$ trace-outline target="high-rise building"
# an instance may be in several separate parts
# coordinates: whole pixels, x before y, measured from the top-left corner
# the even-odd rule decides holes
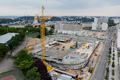
[[[92,30],[96,30],[99,31],[103,30],[103,31],[107,30],[108,26],[107,22],[108,24],[108,18],[94,18],[94,22],[92,24]]]

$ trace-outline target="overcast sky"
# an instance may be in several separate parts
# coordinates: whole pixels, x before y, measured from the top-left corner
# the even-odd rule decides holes
[[[40,16],[41,10],[41,6],[43,5],[45,8],[45,15],[60,16],[120,16],[120,0],[0,0],[0,16],[20,16],[31,15],[33,16],[39,14]]]

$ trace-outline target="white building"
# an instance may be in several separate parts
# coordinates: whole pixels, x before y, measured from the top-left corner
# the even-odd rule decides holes
[[[108,24],[106,23],[102,23],[102,30],[107,30],[108,26]]]
[[[11,38],[17,34],[19,33],[8,33],[6,34],[5,34],[1,36],[0,37],[0,44],[6,44]]]
[[[92,23],[92,30],[97,30],[97,24],[96,23]]]
[[[116,22],[116,24],[120,22],[120,19],[114,19],[115,20],[113,20],[115,24]]]
[[[108,24],[108,18],[94,18],[94,22],[92,24],[92,30],[99,30],[97,31],[103,30],[103,31],[107,30],[108,26],[107,22]]]
[[[117,48],[120,52],[120,26],[118,26],[117,37]]]
[[[96,23],[108,23],[108,18],[95,18],[94,21]]]
[[[71,23],[56,23],[55,26],[55,33],[69,34],[78,35],[79,35],[80,32],[82,27],[81,25],[77,24],[73,23],[75,24]]]

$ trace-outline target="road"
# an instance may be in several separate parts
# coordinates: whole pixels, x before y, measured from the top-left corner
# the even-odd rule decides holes
[[[111,42],[111,38],[110,40],[112,33],[112,28],[110,28],[109,33],[109,35],[105,42],[105,44],[103,52],[100,57],[97,64],[93,73],[93,75],[91,79],[92,80],[104,80],[104,75],[107,63],[107,59],[109,58],[107,58],[109,51],[110,44]]]
[[[13,64],[13,60],[9,57],[5,57],[5,59],[0,62],[0,73],[10,70],[15,69],[17,67]],[[17,54],[20,50],[24,48],[27,42],[30,38],[26,38],[23,40],[24,41],[20,43],[19,46],[18,45],[12,53],[12,55],[13,55]]]

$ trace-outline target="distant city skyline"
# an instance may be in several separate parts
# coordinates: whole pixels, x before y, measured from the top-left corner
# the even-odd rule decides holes
[[[120,16],[120,0],[74,0],[76,1],[72,0],[18,0],[20,1],[16,0],[3,0],[1,1],[0,2],[0,16],[22,16],[29,15],[31,16],[40,15],[41,11],[41,6],[43,5],[45,8],[45,15],[60,16]]]

